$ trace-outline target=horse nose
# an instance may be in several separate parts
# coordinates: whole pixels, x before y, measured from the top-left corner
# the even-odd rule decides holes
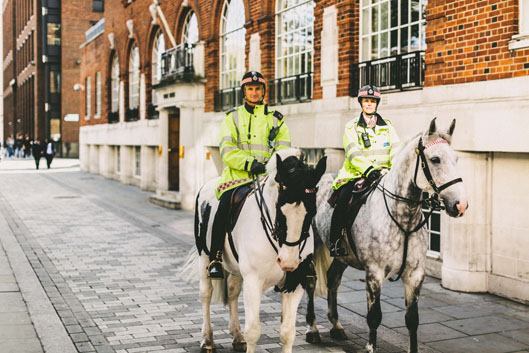
[[[452,209],[454,212],[454,214],[457,214],[459,218],[460,217],[463,216],[465,212],[468,208],[468,204],[466,200],[461,200],[463,201],[456,201],[453,206]]]
[[[281,257],[282,256],[277,256],[276,261],[276,263],[280,266],[281,270],[287,272],[296,270],[300,262],[300,260],[296,261],[293,265],[289,266],[285,264]]]

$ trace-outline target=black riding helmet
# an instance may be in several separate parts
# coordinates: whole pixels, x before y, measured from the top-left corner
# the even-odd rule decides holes
[[[266,92],[266,86],[264,76],[260,73],[256,71],[250,71],[243,75],[242,79],[241,80],[241,89],[243,93],[243,98],[246,99],[245,92],[245,86],[248,84],[261,84],[263,87],[263,96],[261,99],[261,104]]]
[[[366,85],[361,88],[360,89],[358,93],[358,101],[361,105],[361,99],[364,98],[371,98],[375,99],[377,103],[377,108],[381,98],[381,94],[379,89],[375,86],[371,85]]]

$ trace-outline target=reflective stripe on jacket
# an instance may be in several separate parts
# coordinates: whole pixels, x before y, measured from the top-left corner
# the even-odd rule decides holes
[[[254,159],[265,164],[275,151],[290,147],[290,133],[280,114],[274,115],[274,111],[269,111],[265,115],[266,105],[255,105],[253,114],[249,113],[243,105],[226,114],[220,129],[219,149],[222,160],[225,166],[216,189],[217,199],[221,196],[223,192],[251,181],[250,169]],[[270,144],[268,139],[271,128],[281,126],[275,138]]]
[[[358,178],[371,166],[375,169],[390,168],[394,157],[400,145],[400,141],[394,128],[389,120],[384,120],[381,116],[377,114],[377,123],[374,128],[368,128],[361,114],[359,118],[350,121],[346,124],[343,139],[343,144],[345,151],[345,160],[343,165],[333,183],[333,189],[337,189],[351,180]],[[366,147],[362,138],[363,133],[367,135],[372,146]]]

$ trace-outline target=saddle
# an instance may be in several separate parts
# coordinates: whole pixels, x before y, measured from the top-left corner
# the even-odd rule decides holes
[[[227,227],[227,233],[230,234],[234,228],[246,200],[250,194],[253,190],[253,184],[249,183],[237,187],[232,194],[230,200]]]

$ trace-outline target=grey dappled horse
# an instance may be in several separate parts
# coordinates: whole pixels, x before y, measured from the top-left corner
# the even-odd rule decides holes
[[[320,181],[317,198],[318,210],[313,222],[313,226],[316,239],[316,265],[318,281],[322,292],[328,289],[328,317],[333,326],[331,336],[338,339],[345,339],[344,329],[338,320],[337,307],[337,293],[344,270],[349,266],[365,271],[368,310],[367,321],[369,328],[369,341],[366,347],[366,352],[375,352],[377,329],[382,319],[380,300],[382,284],[393,276],[401,274],[405,289],[405,299],[406,309],[405,320],[409,333],[409,352],[417,352],[418,299],[425,272],[425,263],[427,248],[427,229],[421,225],[423,218],[421,196],[423,192],[439,196],[445,207],[448,215],[452,217],[459,217],[463,215],[467,207],[464,189],[456,169],[457,157],[450,144],[455,125],[455,119],[447,131],[439,131],[433,118],[428,130],[407,143],[395,159],[392,168],[381,180],[376,190],[371,193],[360,210],[352,226],[351,232],[357,256],[356,256],[347,238],[348,256],[335,258],[329,267],[331,259],[323,244],[329,247],[331,217],[333,210],[327,202],[331,189],[333,179],[331,174],[324,175]],[[315,343],[320,341],[314,313],[314,290],[307,289],[309,297],[307,316],[308,329],[306,338],[308,342]],[[405,232],[409,234],[405,266],[401,272],[405,244]]]
[[[299,284],[305,282],[306,267],[310,262],[314,243],[312,233],[309,228],[316,211],[316,185],[326,169],[326,158],[321,159],[315,169],[311,169],[300,159],[301,153],[299,149],[285,149],[277,152],[267,164],[268,177],[263,181],[261,193],[255,191],[248,196],[235,226],[231,232],[233,238],[226,237],[223,254],[223,261],[226,276],[224,280],[212,280],[207,277],[207,266],[209,262],[205,237],[210,240],[213,217],[218,206],[215,190],[218,178],[206,183],[197,196],[195,220],[195,232],[199,254],[195,254],[194,259],[187,268],[195,267],[199,269],[200,286],[200,298],[202,302],[203,316],[201,351],[210,353],[215,351],[210,314],[210,306],[215,287],[225,284],[227,288],[222,294],[224,303],[228,305],[230,313],[229,330],[233,337],[233,349],[239,351],[254,352],[261,333],[260,317],[260,306],[263,293],[268,289],[276,285],[282,288],[282,323],[280,329],[280,336],[284,353],[291,353],[296,332],[295,328],[296,314],[304,290]],[[245,330],[242,336],[238,315],[238,298],[242,287],[244,290]],[[263,207],[257,204],[264,204],[271,214],[263,214]],[[268,219],[269,228],[262,225]]]

